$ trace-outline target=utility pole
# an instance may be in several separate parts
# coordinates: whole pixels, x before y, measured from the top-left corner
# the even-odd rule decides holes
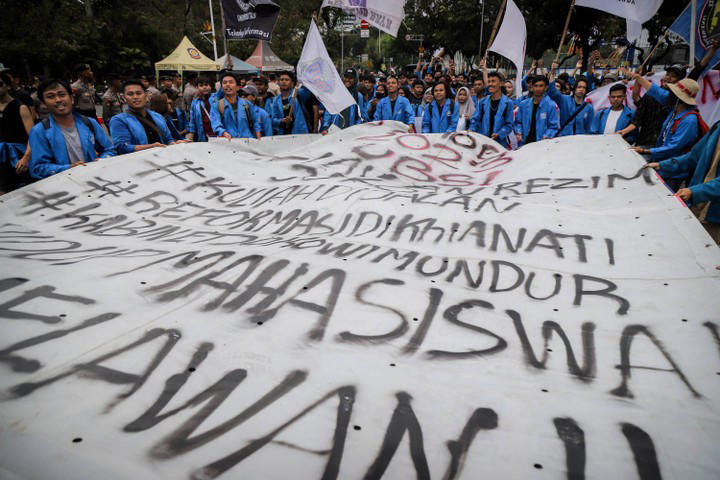
[[[223,40],[224,52],[226,56],[227,54],[226,61],[226,62],[230,60],[230,57],[228,49],[227,40],[226,24],[225,19],[223,5],[222,0],[220,0],[220,9],[222,25],[223,33]]]
[[[485,19],[484,21],[484,16],[485,0],[479,0],[481,4],[481,23],[480,32],[479,53],[479,58],[483,58],[482,57],[483,48],[482,50],[483,35],[483,30]]]
[[[697,9],[696,0],[691,0],[690,24],[690,55],[689,62],[690,68],[693,68],[695,64],[695,58],[696,20],[696,13]]]
[[[209,1],[209,5],[211,22],[212,36],[212,40],[214,52],[214,59],[216,62],[218,58],[217,53],[216,33],[215,31],[214,20],[212,0],[207,0]]]
[[[381,62],[382,64],[381,49],[381,38],[382,32],[379,28],[378,30],[378,58]]]

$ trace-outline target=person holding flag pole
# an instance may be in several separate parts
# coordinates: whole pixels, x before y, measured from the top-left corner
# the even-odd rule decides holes
[[[313,93],[323,105],[326,111],[322,129],[327,130],[331,124],[337,124],[341,118],[343,128],[362,122],[367,114],[363,110],[363,105],[357,101],[358,95],[353,96],[348,89],[347,85],[355,85],[357,81],[356,73],[353,68],[345,72],[346,83],[341,80],[327,52],[314,19],[312,19],[300,59],[297,65],[298,78],[306,89]],[[282,101],[281,96],[277,96],[274,103],[274,112],[278,112]]]

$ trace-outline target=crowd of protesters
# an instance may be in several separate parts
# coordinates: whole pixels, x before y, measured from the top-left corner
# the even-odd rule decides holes
[[[36,79],[24,88],[16,72],[0,71],[0,194],[93,160],[181,143],[207,141],[212,137],[257,139],[275,135],[323,133],[371,121],[394,120],[406,124],[410,133],[445,133],[471,131],[487,136],[509,149],[546,139],[577,134],[622,135],[682,199],[692,205],[707,231],[720,243],[720,180],[717,175],[720,152],[720,126],[707,127],[697,108],[698,78],[720,45],[715,42],[704,60],[689,73],[684,66],[670,66],[659,85],[648,80],[649,72],[636,73],[625,69],[593,71],[598,55],[591,55],[585,72],[580,72],[581,61],[571,73],[556,74],[557,64],[544,70],[542,62],[534,63],[521,80],[522,92],[515,90],[516,78],[506,78],[501,70],[489,70],[483,61],[480,68],[459,73],[451,61],[449,66],[435,57],[429,62],[419,61],[414,71],[378,72],[349,68],[342,72],[344,84],[357,103],[334,115],[307,88],[297,85],[293,71],[266,75],[238,75],[231,71],[188,77],[184,85],[180,74],[155,77],[124,78],[111,74],[105,76],[105,92],[99,96],[90,64],[77,65],[72,83],[60,78]],[[608,107],[596,112],[586,96],[596,88],[609,84]],[[627,81],[636,80],[632,94],[636,110],[626,105]]]

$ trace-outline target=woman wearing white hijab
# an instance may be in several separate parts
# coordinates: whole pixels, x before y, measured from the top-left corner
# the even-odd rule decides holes
[[[434,99],[432,87],[426,89],[423,95],[421,104],[417,110],[417,114],[414,119],[414,127],[416,133],[422,133],[422,119],[428,105],[431,104]]]
[[[470,90],[466,87],[461,87],[457,92],[455,100],[460,108],[459,113],[459,119],[457,129],[458,132],[466,130],[469,128],[471,118],[472,118],[475,112],[475,105],[470,96]]]

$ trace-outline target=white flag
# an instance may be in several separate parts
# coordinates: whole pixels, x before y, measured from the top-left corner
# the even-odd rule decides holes
[[[499,54],[509,59],[515,66],[517,70],[515,91],[518,97],[522,91],[521,82],[524,64],[526,41],[526,24],[523,16],[513,0],[507,0],[507,4],[502,23],[500,28],[489,50]]]
[[[405,0],[324,0],[321,8],[330,7],[340,8],[354,15],[358,18],[365,20],[371,25],[395,37],[396,37],[400,25],[404,17],[404,10]]]
[[[344,85],[336,69],[329,56],[314,20],[311,20],[310,28],[297,67],[297,79],[314,94],[324,105],[327,111],[336,115],[346,108],[356,103],[352,96]]]
[[[576,0],[575,5],[592,8],[625,18],[627,21],[627,37],[629,41],[633,41],[638,38],[642,30],[641,25],[647,21],[656,14],[661,5],[663,0]]]

